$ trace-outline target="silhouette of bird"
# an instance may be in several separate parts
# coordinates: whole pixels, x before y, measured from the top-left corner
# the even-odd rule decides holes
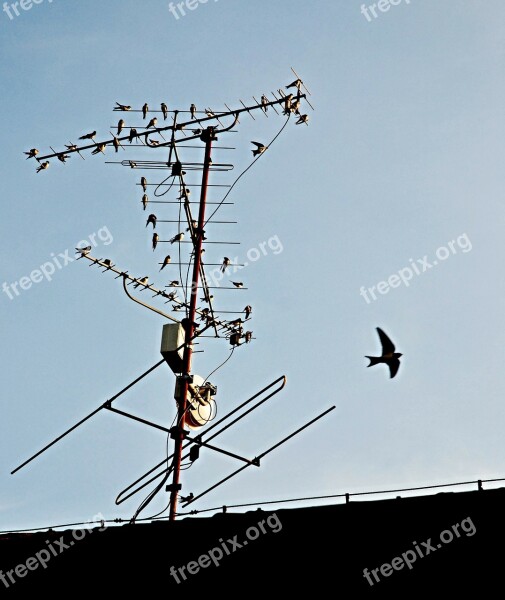
[[[211,110],[209,109],[205,109],[205,112],[208,117],[215,117],[215,113]]]
[[[181,311],[183,308],[183,306],[179,305],[172,305],[172,310],[177,311]]]
[[[308,124],[309,118],[308,114],[303,114],[305,115],[300,115],[300,116],[296,122],[296,124]]]
[[[123,105],[117,102],[116,101],[116,105],[113,110],[116,111],[129,111],[131,110],[131,106],[127,105]]]
[[[166,120],[168,116],[168,108],[166,104],[167,103],[161,103],[161,109],[163,114],[164,120]]]
[[[171,237],[170,243],[172,244],[176,242],[182,241],[184,237],[184,233],[182,232],[180,232],[172,238]]]
[[[204,296],[203,298],[200,298],[201,301],[209,303],[211,300],[213,300],[214,296],[212,295],[208,296]]]
[[[223,274],[228,266],[231,264],[231,260],[227,257],[224,257],[223,262],[220,269]]]
[[[300,90],[303,83],[301,79],[297,79],[287,86],[285,87],[288,89],[294,87]]]
[[[30,158],[35,157],[38,153],[39,155],[39,150],[35,148],[33,148],[28,151],[29,152],[24,152],[25,155],[27,155],[27,159]]]
[[[121,135],[120,134],[124,127],[125,123],[123,119],[121,119],[118,121],[117,128],[117,135]]]
[[[39,172],[48,168],[50,164],[49,161],[44,161],[46,162],[41,163],[37,169],[36,172],[39,173]]]
[[[301,103],[300,99],[298,98],[297,98],[291,103],[290,108],[290,110],[292,113],[299,114],[299,110]]]
[[[252,312],[252,307],[249,305],[247,305],[244,309],[246,321],[249,318]]]
[[[89,253],[91,250],[91,246],[86,246],[86,247],[79,248],[81,247],[75,248],[76,252],[82,254],[80,255],[85,255]]]
[[[95,155],[99,153],[103,153],[106,147],[106,145],[105,143],[101,143],[97,145],[97,146],[92,152],[93,155]]]
[[[131,169],[135,169],[137,167],[137,163],[133,161],[130,160],[129,163],[129,165]]]
[[[390,373],[390,378],[395,377],[400,365],[399,359],[403,354],[395,352],[395,346],[393,343],[383,330],[378,327],[376,329],[379,336],[382,347],[382,354],[380,357],[366,356],[370,361],[370,363],[367,367],[373,366],[380,363],[385,363],[389,367]]]
[[[72,144],[68,145],[65,145],[65,147],[69,150],[76,150],[78,145],[70,143]]]
[[[152,146],[156,146],[160,144],[160,142],[159,140],[151,139],[149,137],[149,142]]]
[[[95,138],[97,132],[95,131],[92,132],[87,134],[86,134],[78,138],[81,140],[94,139],[94,136]]]
[[[140,182],[144,192],[145,193],[147,189],[147,180],[145,176],[142,176]]]
[[[205,308],[201,310],[200,319],[202,321],[206,320],[209,315],[210,311],[210,309],[209,308]]]
[[[112,268],[114,265],[114,263],[109,259],[105,259],[101,262],[109,269]]]
[[[288,95],[284,97],[284,114],[289,114],[290,112],[290,107],[291,101],[293,97],[293,94],[288,94]]]
[[[197,136],[202,134],[202,129],[193,129],[191,130],[194,135],[198,135]]]
[[[141,202],[142,202],[143,206],[143,210],[145,211],[147,207],[148,201],[149,201],[148,198],[147,194],[143,194]]]
[[[159,235],[156,233],[153,234],[152,243],[152,247],[153,251],[155,250],[159,239]]]
[[[171,261],[171,259],[170,255],[167,255],[164,259],[162,265],[160,269],[160,271],[164,269]]]
[[[191,119],[196,119],[196,106],[193,102],[190,107]]]
[[[257,156],[261,154],[267,150],[268,146],[265,146],[264,144],[252,141],[251,143],[256,146],[256,147],[257,148],[252,150],[253,156]]]
[[[243,322],[241,318],[238,318],[230,322],[230,325],[240,327],[242,326]]]
[[[180,282],[177,280],[173,280],[165,287],[171,287],[178,286]]]
[[[148,280],[148,276],[145,276],[140,279],[134,284],[134,288],[138,288],[141,285],[147,285]]]
[[[149,108],[147,103],[145,103],[142,108],[143,117],[145,120]]]
[[[63,163],[65,163],[68,158],[70,158],[70,156],[64,153],[61,153],[57,155],[58,160],[59,160]]]
[[[243,287],[243,283],[241,282],[237,282],[231,281],[232,284],[237,288],[241,288]]]
[[[113,146],[115,150],[116,154],[118,152],[120,145],[120,143],[117,137],[115,136],[113,136]]]
[[[134,139],[138,136],[137,130],[135,128],[131,128],[130,131],[128,139],[130,144],[131,144]]]
[[[155,117],[153,117],[149,122],[146,128],[147,129],[154,127],[155,129],[157,122],[157,118]]]
[[[146,224],[146,228],[149,224],[152,224],[154,230],[156,227],[157,218],[155,214],[150,214],[148,217]]]
[[[268,106],[265,105],[268,103],[268,98],[263,94],[261,97],[261,104],[264,111],[266,113],[268,109]]]
[[[245,343],[249,343],[251,341],[252,337],[252,331],[248,331],[244,333]]]

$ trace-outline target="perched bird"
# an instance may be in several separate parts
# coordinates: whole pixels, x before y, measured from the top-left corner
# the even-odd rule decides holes
[[[299,110],[301,103],[300,99],[298,98],[297,98],[291,103],[290,108],[290,110],[292,113],[299,114]]]
[[[149,142],[152,146],[156,146],[160,144],[160,142],[159,140],[151,139],[149,137]]]
[[[263,94],[261,97],[261,104],[264,111],[266,113],[268,109],[267,102],[268,104],[268,98]]]
[[[284,114],[290,114],[290,107],[291,101],[293,97],[293,94],[290,94],[284,97]]]
[[[399,359],[403,354],[395,352],[395,346],[393,343],[383,330],[378,327],[376,329],[379,336],[382,347],[382,355],[379,357],[366,356],[370,361],[369,367],[380,363],[384,363],[388,365],[390,372],[390,378],[394,377],[398,371],[400,364]]]
[[[117,135],[121,135],[120,134],[124,127],[125,123],[123,119],[121,119],[118,121],[117,128]]]
[[[243,287],[243,283],[241,282],[237,282],[231,281],[232,284],[237,288],[241,288]]]
[[[94,136],[95,138],[97,132],[95,131],[92,132],[87,134],[86,134],[78,138],[81,140],[94,139]]]
[[[223,274],[228,266],[231,264],[231,260],[227,257],[224,257],[223,262],[220,269]]]
[[[209,315],[210,311],[210,309],[209,308],[205,308],[201,310],[200,319],[202,321],[206,320]]]
[[[190,189],[188,188],[183,188],[182,190],[181,188],[180,194],[178,198],[179,200],[183,199],[187,199],[191,193]]]
[[[59,160],[63,163],[65,163],[68,158],[70,158],[70,156],[64,153],[61,153],[57,155],[58,160]]]
[[[230,335],[229,340],[229,341],[232,346],[236,346],[240,345],[240,340],[241,336],[240,332],[234,332]]]
[[[301,79],[297,79],[287,86],[285,87],[288,89],[294,87],[300,90],[303,83]]]
[[[156,233],[153,234],[152,243],[152,247],[153,251],[155,250],[159,239],[159,235]]]
[[[29,152],[24,152],[25,155],[27,155],[27,159],[30,158],[35,157],[38,153],[39,155],[39,150],[35,148],[33,148],[28,151]]]
[[[91,246],[85,246],[87,247],[77,248],[76,247],[76,252],[81,254],[82,255],[87,255],[91,250]]]
[[[176,124],[176,125],[175,129],[179,131],[183,130],[184,128],[185,130],[186,124],[180,123],[181,124]]]
[[[146,128],[147,129],[154,127],[155,129],[157,122],[157,118],[155,117],[153,117],[149,122]]]
[[[117,137],[115,136],[113,136],[113,145],[115,149],[116,154],[117,153],[119,149],[120,145],[120,143]]]
[[[190,107],[191,119],[196,119],[196,106],[193,102]]]
[[[183,309],[183,306],[179,305],[172,305],[172,310],[177,311],[179,311]]]
[[[308,114],[303,114],[305,115],[300,115],[300,116],[296,122],[296,124],[308,124],[309,118]]]
[[[168,108],[166,104],[167,103],[161,103],[161,109],[163,114],[164,120],[166,120],[168,116]]]
[[[245,342],[248,343],[251,341],[252,337],[252,331],[248,331],[244,333]]]
[[[160,269],[160,271],[164,269],[171,261],[171,259],[170,255],[167,255],[164,259],[162,265]]]
[[[179,281],[177,280],[173,280],[165,287],[172,287],[179,286]]]
[[[215,117],[215,113],[211,110],[209,109],[205,109],[205,112],[208,117]]]
[[[213,300],[214,296],[212,295],[208,296],[204,296],[203,298],[200,298],[201,301],[209,303],[211,300]]]
[[[177,291],[174,291],[167,295],[166,296],[168,301],[175,301],[177,297]]]
[[[152,224],[154,230],[156,227],[157,218],[155,214],[150,214],[148,217],[146,224],[146,228],[149,224]]]
[[[65,145],[65,147],[69,150],[75,150],[77,149],[77,145],[71,143],[70,145]]]
[[[191,130],[194,135],[201,135],[202,133],[202,129],[193,129]]]
[[[114,266],[113,262],[109,259],[105,259],[101,262],[109,269],[112,268]]]
[[[128,139],[130,144],[131,144],[134,139],[138,136],[137,130],[135,128],[131,128],[130,131]]]
[[[261,154],[267,150],[268,146],[265,146],[264,144],[252,141],[251,143],[256,146],[256,147],[257,148],[252,150],[253,156],[257,156]]]
[[[145,211],[147,207],[148,201],[149,201],[148,198],[147,194],[143,194],[141,202],[142,202],[143,206],[143,210]]]
[[[241,327],[243,323],[242,319],[240,318],[238,318],[233,321],[230,321],[230,325],[238,327]]]
[[[145,120],[149,108],[147,103],[145,103],[142,108],[143,117]]]
[[[148,276],[145,276],[140,279],[134,284],[134,288],[136,288],[143,284],[143,286],[147,285],[148,280]]]
[[[136,162],[130,160],[129,163],[129,165],[131,169],[135,169],[137,166]]]
[[[101,143],[96,146],[96,147],[92,152],[93,155],[95,155],[99,153],[104,153],[105,147],[106,149],[106,145],[105,143]]]
[[[252,312],[252,307],[249,305],[247,305],[244,309],[246,321],[250,316]]]
[[[180,232],[172,238],[171,237],[170,243],[173,244],[173,243],[182,241],[184,237],[184,233],[182,232]]]
[[[50,164],[49,161],[44,161],[46,162],[41,163],[37,169],[36,171],[37,173],[48,168]]]
[[[142,176],[140,182],[144,192],[146,192],[147,188],[147,180],[145,176]]]
[[[129,111],[131,110],[131,106],[125,105],[119,104],[121,103],[116,102],[116,105],[113,110],[116,111]]]

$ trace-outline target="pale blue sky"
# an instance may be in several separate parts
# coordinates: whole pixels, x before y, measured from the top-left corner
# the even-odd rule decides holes
[[[269,253],[239,274],[250,290],[236,293],[234,303],[253,305],[254,343],[241,349],[211,380],[218,385],[220,415],[284,373],[289,378],[285,391],[221,439],[222,446],[253,457],[334,403],[338,408],[325,420],[266,458],[260,470],[252,468],[192,506],[197,509],[239,502],[419,485],[504,476],[504,387],[503,266],[504,187],[503,182],[505,5],[498,0],[405,0],[368,22],[357,0],[210,1],[176,20],[165,0],[43,1],[11,19],[0,11],[2,110],[3,251],[0,255],[0,284],[15,282],[101,229],[104,241],[95,253],[140,276],[149,274],[155,286],[169,283],[156,266],[165,251],[152,253],[134,171],[106,164],[104,157],[72,157],[65,166],[53,160],[49,170],[35,175],[35,162],[24,160],[23,150],[61,146],[94,129],[105,136],[119,115],[110,111],[116,100],[139,107],[144,103],[187,109],[191,102],[219,110],[290,83],[294,66],[312,91],[309,128],[292,123],[235,188],[220,216],[239,225],[208,228],[211,236],[242,241],[238,255],[277,235],[284,251]],[[0,291],[2,385],[0,431],[0,530],[87,519],[100,512],[108,518],[131,516],[142,497],[116,508],[113,498],[126,485],[165,456],[165,435],[109,413],[102,413],[15,476],[9,474],[14,467],[158,361],[163,319],[129,302],[117,281],[80,262],[56,270],[53,280],[36,283],[12,300]],[[170,425],[175,413],[172,372],[163,367],[117,402],[115,406]],[[251,161],[250,140],[270,141],[281,127],[283,118],[243,117],[237,133],[221,140],[237,151],[216,151],[215,158],[236,164],[228,183]],[[453,241],[454,252],[434,267],[367,303],[360,293],[426,256],[433,263],[437,249]],[[235,468],[235,462],[203,452],[199,461],[183,475],[183,493],[197,493]],[[367,369],[364,355],[378,352],[377,325],[389,333],[404,356],[398,377],[390,381],[384,368]],[[195,372],[205,376],[229,355],[226,341],[205,340],[194,360]],[[219,261],[226,252],[214,247],[206,255]],[[174,218],[169,208],[156,208],[158,218]],[[160,510],[168,499],[162,493],[150,512]],[[162,224],[162,238],[176,233],[170,225]]]

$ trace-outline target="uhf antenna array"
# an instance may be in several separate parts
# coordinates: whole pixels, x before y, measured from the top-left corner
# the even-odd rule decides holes
[[[165,432],[174,440],[174,452],[125,488],[115,500],[120,504],[150,484],[156,482],[154,489],[142,503],[133,517],[132,522],[163,487],[172,474],[172,481],[165,489],[170,492],[170,520],[176,519],[179,496],[185,507],[250,466],[259,466],[262,458],[333,410],[334,405],[254,458],[246,458],[209,442],[260,406],[284,388],[286,377],[280,377],[211,425],[215,415],[217,387],[192,372],[193,341],[200,337],[227,338],[233,351],[253,339],[252,331],[244,331],[244,325],[251,319],[252,307],[248,305],[239,311],[216,311],[213,301],[212,289],[245,289],[243,282],[231,282],[233,287],[211,286],[205,268],[219,265],[221,274],[234,265],[227,256],[217,262],[204,262],[203,255],[208,244],[236,244],[237,242],[208,240],[206,229],[209,224],[230,224],[234,221],[216,221],[213,217],[221,207],[240,176],[219,202],[207,202],[208,189],[216,184],[209,184],[210,173],[232,171],[233,164],[213,162],[212,150],[220,135],[234,131],[244,113],[255,119],[254,112],[268,117],[269,110],[286,117],[281,132],[294,115],[297,125],[308,125],[309,117],[302,109],[303,102],[313,109],[307,98],[310,93],[294,70],[296,79],[283,90],[271,94],[273,100],[264,94],[249,107],[240,100],[241,107],[234,109],[225,104],[227,111],[215,112],[208,108],[200,112],[193,103],[188,111],[170,110],[164,102],[158,110],[151,110],[146,102],[139,110],[117,102],[113,110],[124,114],[141,113],[148,125],[127,124],[122,116],[114,127],[116,131],[103,141],[96,141],[97,131],[80,135],[81,145],[71,142],[62,150],[42,155],[35,147],[24,154],[38,161],[37,172],[46,171],[54,157],[64,164],[75,153],[85,160],[84,153],[90,150],[93,155],[103,154],[112,147],[116,155],[121,151],[141,148],[164,153],[159,160],[131,159],[111,162],[142,172],[138,185],[142,190],[141,202],[145,212],[150,204],[176,204],[179,210],[178,219],[160,219],[152,212],[147,218],[146,227],[152,226],[152,248],[154,252],[162,243],[176,244],[178,260],[167,254],[161,262],[159,272],[179,267],[179,277],[163,288],[153,285],[147,276],[137,277],[119,268],[108,258],[93,258],[90,246],[75,249],[80,258],[122,280],[124,291],[131,300],[169,320],[163,328],[161,352],[164,358],[134,380],[119,392],[16,468],[15,473],[93,416],[103,409],[113,412]],[[113,401],[166,361],[176,376],[175,395],[177,414],[173,426],[168,428],[113,407]],[[197,460],[202,447],[225,455],[241,463],[239,468],[203,492],[181,496],[180,474],[182,461],[188,459],[191,464]],[[136,297],[131,288],[148,293],[171,306],[170,314]],[[202,163],[182,160],[181,151],[191,148],[201,149],[203,144],[204,155]],[[178,231],[172,236],[162,240],[156,228],[162,223],[177,224]],[[268,149],[268,145],[253,141],[253,165]],[[197,184],[186,181],[186,174],[201,171],[201,182]],[[191,188],[200,188],[199,202],[190,200]],[[161,180],[153,180],[152,171],[169,171]],[[161,199],[174,190],[178,191],[176,199]],[[210,217],[206,217],[207,205],[217,205]],[[190,255],[183,261],[182,251],[189,244]],[[229,313],[240,316],[231,319],[220,316]],[[182,275],[182,266],[187,267],[186,281]],[[198,214],[193,214],[192,207],[198,203]],[[199,430],[198,434],[192,437],[189,430]],[[192,266],[192,278],[189,286],[189,273]],[[215,146],[225,150],[233,148]]]

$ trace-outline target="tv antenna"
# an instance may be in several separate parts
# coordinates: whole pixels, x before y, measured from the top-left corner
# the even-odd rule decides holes
[[[221,276],[239,265],[226,256],[217,262],[205,262],[203,256],[207,247],[239,244],[229,240],[211,240],[207,228],[214,224],[233,224],[235,221],[218,221],[214,217],[226,202],[231,191],[242,175],[260,159],[293,118],[297,125],[308,125],[309,115],[302,110],[305,104],[314,110],[307,97],[311,94],[297,73],[292,69],[295,80],[287,86],[247,104],[240,100],[240,107],[215,112],[209,107],[199,111],[194,103],[186,110],[170,110],[165,102],[155,111],[146,104],[137,108],[117,102],[112,111],[121,113],[118,123],[109,129],[110,136],[98,142],[96,130],[80,135],[78,144],[71,141],[63,149],[42,155],[35,147],[24,154],[38,162],[37,172],[46,171],[54,158],[64,165],[75,153],[84,160],[86,154],[101,155],[112,149],[117,160],[108,162],[141,172],[138,183],[144,215],[152,204],[174,206],[179,210],[174,218],[162,220],[152,211],[146,221],[153,252],[166,243],[177,250],[177,260],[168,254],[158,262],[161,271],[178,269],[178,275],[165,288],[155,287],[146,275],[139,277],[119,268],[108,258],[92,257],[90,246],[77,248],[78,258],[87,260],[93,266],[122,280],[124,291],[131,300],[169,320],[163,327],[161,349],[162,359],[69,429],[13,470],[14,474],[101,410],[107,410],[165,432],[175,441],[173,454],[156,465],[119,493],[115,503],[120,504],[153,482],[157,482],[153,490],[140,506],[131,521],[140,513],[163,487],[171,475],[172,479],[165,489],[170,492],[169,519],[174,521],[182,488],[180,477],[182,461],[188,459],[192,465],[199,457],[201,447],[222,454],[241,463],[239,468],[204,491],[180,497],[186,507],[250,466],[260,467],[261,459],[333,410],[332,406],[255,457],[248,458],[209,443],[214,439],[281,391],[287,382],[285,376],[281,376],[215,422],[217,387],[192,371],[194,340],[205,337],[228,339],[232,353],[253,340],[253,332],[244,330],[251,318],[252,306],[237,310],[215,310],[213,289],[242,291],[247,289],[242,282],[231,281],[231,286],[212,286],[206,267],[218,267]],[[112,406],[116,399],[166,361],[175,376],[176,417],[171,427],[162,426]],[[252,142],[253,161],[230,185],[209,183],[211,174],[231,172],[233,164],[213,161],[212,149],[229,150],[234,148],[215,144],[222,135],[235,132],[246,112],[255,121],[257,116],[284,116],[286,121],[270,143]],[[143,292],[150,292],[152,298],[161,299],[172,308],[167,312],[137,297]],[[177,224],[176,232],[162,240],[157,229],[161,223]],[[228,189],[220,201],[207,201],[208,192],[211,187]],[[196,149],[203,152],[203,160],[189,160],[182,156]],[[144,154],[125,159],[120,155],[140,150]],[[192,188],[199,188],[199,201],[190,200]],[[197,184],[189,179],[199,172],[202,176]],[[144,157],[145,150],[156,154],[156,159]],[[213,209],[209,217],[205,215],[208,206]],[[187,258],[182,257],[185,247],[189,252]],[[189,273],[192,266],[192,277],[189,285]],[[191,209],[198,204],[197,214]],[[187,270],[184,281],[182,267]],[[141,114],[141,125],[136,121]]]

